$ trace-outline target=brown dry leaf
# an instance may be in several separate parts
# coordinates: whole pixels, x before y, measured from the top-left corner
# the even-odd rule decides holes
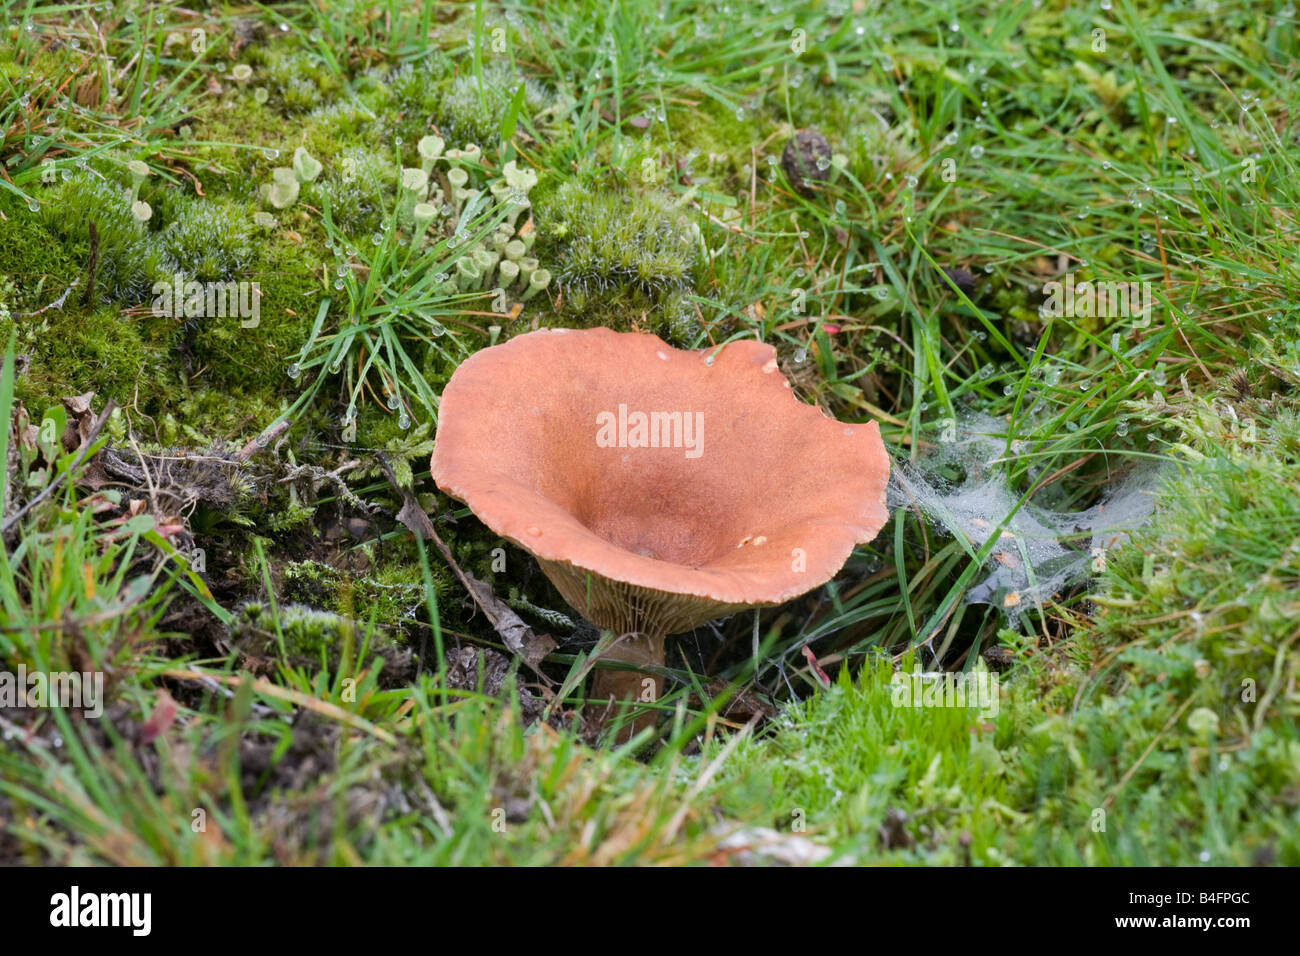
[[[73,452],[82,447],[91,434],[95,421],[95,416],[91,408],[91,401],[96,393],[92,391],[75,396],[64,397],[61,401],[69,417],[67,427],[62,437],[63,445],[66,451]]]

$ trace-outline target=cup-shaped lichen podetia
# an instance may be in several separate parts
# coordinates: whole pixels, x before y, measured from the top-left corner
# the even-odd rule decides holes
[[[872,540],[888,518],[884,495],[890,466],[876,423],[843,424],[795,398],[770,345],[744,340],[702,351],[675,350],[654,335],[594,330],[540,330],[480,351],[461,364],[443,392],[431,468],[438,487],[466,504],[487,527],[533,554],[565,599],[594,624],[625,636],[606,657],[644,667],[664,664],[664,638],[742,609],[780,604],[823,584],[838,572],[856,544]],[[597,671],[592,698],[642,699],[650,676],[656,697],[664,691],[660,676],[614,669]]]

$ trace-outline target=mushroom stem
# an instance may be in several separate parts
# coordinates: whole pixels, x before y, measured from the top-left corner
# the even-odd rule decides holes
[[[664,681],[661,675],[639,670],[611,669],[596,669],[593,679],[591,697],[595,703],[626,701],[649,702],[657,701],[663,693]],[[601,656],[603,660],[642,666],[663,666],[665,662],[665,635],[633,633],[624,636],[612,647]],[[645,728],[654,726],[657,715],[653,710],[638,717],[624,727],[620,742],[624,742]]]

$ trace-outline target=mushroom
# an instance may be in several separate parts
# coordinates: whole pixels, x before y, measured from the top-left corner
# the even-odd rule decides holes
[[[675,350],[655,335],[592,330],[543,329],[479,351],[462,363],[444,389],[430,470],[441,490],[466,504],[487,527],[534,555],[563,598],[592,623],[621,635],[604,659],[631,665],[631,669],[602,669],[594,676],[592,698],[651,701],[662,694],[666,637],[744,609],[781,604],[823,584],[838,572],[856,544],[871,541],[889,517],[884,497],[890,464],[876,423],[844,424],[794,397],[770,345],[746,339],[703,351]]]

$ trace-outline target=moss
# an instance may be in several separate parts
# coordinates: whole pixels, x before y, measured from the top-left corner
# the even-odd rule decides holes
[[[395,202],[399,172],[398,165],[388,153],[371,147],[358,145],[346,147],[333,156],[323,155],[327,170],[316,182],[303,189],[303,200],[324,209],[328,201],[331,218],[344,232],[358,234],[372,232],[379,228],[389,203]]]
[[[382,662],[382,679],[389,684],[409,676],[412,655],[405,648],[394,642],[381,631],[369,628],[362,622],[347,616],[298,604],[280,604],[273,609],[269,603],[250,601],[238,607],[229,629],[232,638],[244,653],[256,658],[278,653],[282,643],[285,660],[292,666],[310,669],[323,666],[331,672],[337,671],[346,656],[355,660],[364,642],[369,641],[368,657],[377,656]],[[356,663],[366,667],[371,661],[367,659]]]
[[[0,226],[4,234],[4,241],[0,243],[0,275],[9,278],[14,287],[6,298],[13,312],[32,312],[58,298],[83,270],[83,266],[45,226],[43,213],[32,213],[17,197],[0,189]],[[44,201],[44,192],[37,188],[33,192]]]
[[[253,241],[253,225],[246,205],[226,198],[203,198],[174,191],[163,202],[163,217],[167,224],[157,237],[162,248],[181,270],[200,281],[218,281],[234,279],[247,270],[254,260]]]
[[[298,561],[286,565],[283,572],[283,599],[289,601],[346,616],[359,622],[372,622],[391,636],[404,635],[410,638],[418,629],[425,616],[426,601],[419,563],[407,554],[384,562],[368,573],[342,572],[322,562],[313,560]],[[439,561],[430,566],[439,608],[445,608],[452,583],[450,571]]]
[[[674,206],[666,195],[656,192],[591,192],[574,183],[565,183],[540,202],[537,215],[544,227],[540,242],[556,261],[560,284],[568,294],[585,296],[595,291],[630,283],[649,293],[690,285],[699,249],[699,232],[693,218]]]
[[[483,69],[481,82],[474,76],[466,74],[456,78],[450,85],[438,106],[436,117],[438,124],[451,139],[479,142],[493,142],[499,139],[502,119],[521,81],[525,83],[524,112],[531,117],[550,105],[552,98],[536,83],[525,79],[501,64],[491,64]]]
[[[343,90],[342,80],[330,71],[317,55],[302,51],[283,53],[279,48],[250,49],[248,59],[255,70],[255,81],[267,89],[270,96],[269,102],[285,113],[302,113],[317,107]]]
[[[52,188],[42,207],[43,222],[51,233],[62,240],[70,256],[79,261],[88,261],[91,250],[91,225],[96,229],[97,264],[94,293],[95,301],[134,305],[145,301],[155,281],[170,281],[175,271],[174,264],[153,238],[147,225],[131,214],[131,191],[96,171],[80,170]]]

